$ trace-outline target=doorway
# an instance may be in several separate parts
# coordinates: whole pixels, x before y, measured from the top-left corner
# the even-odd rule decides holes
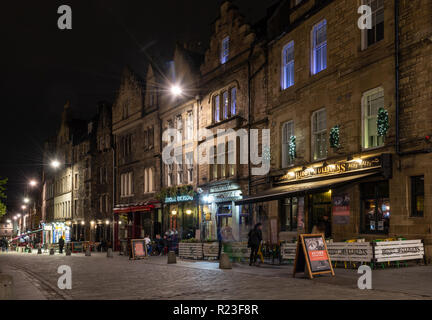
[[[332,193],[330,189],[328,192],[320,193],[309,195],[309,217],[308,230],[310,234],[314,226],[317,226],[324,221],[324,216],[328,216],[328,222],[331,226],[332,206],[331,199]]]

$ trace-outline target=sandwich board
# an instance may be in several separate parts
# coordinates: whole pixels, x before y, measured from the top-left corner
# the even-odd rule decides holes
[[[328,252],[324,236],[323,234],[303,234],[298,237],[294,266],[293,277],[295,277],[296,273],[305,272],[303,273],[308,274],[311,280],[315,274],[316,275],[331,273],[333,277],[335,275]]]
[[[138,239],[134,239],[132,240],[131,241],[132,259],[134,260],[143,259],[147,257],[148,256],[146,244],[145,246],[145,240]]]

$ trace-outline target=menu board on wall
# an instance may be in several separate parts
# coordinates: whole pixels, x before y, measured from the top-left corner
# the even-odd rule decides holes
[[[145,244],[145,240],[140,240],[142,239],[137,240],[135,239],[131,241],[132,259],[136,260],[137,259],[142,259],[147,257],[147,249]]]
[[[316,275],[330,273],[334,276],[334,272],[331,263],[323,234],[305,234],[299,236],[297,243],[296,255],[293,275],[295,278],[296,273],[303,272],[308,274],[311,280],[315,274]]]
[[[335,224],[344,225],[349,224],[350,216],[350,198],[348,194],[342,194],[340,195],[336,195],[332,197],[332,207],[333,223]]]

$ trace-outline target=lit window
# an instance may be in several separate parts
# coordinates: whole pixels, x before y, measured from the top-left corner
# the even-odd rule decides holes
[[[362,100],[363,118],[363,149],[381,147],[384,143],[384,138],[378,135],[377,118],[378,120],[378,112],[380,108],[384,108],[384,89],[380,87],[369,91],[363,94]]]
[[[285,123],[284,123],[282,127],[282,168],[286,168],[290,166],[293,162],[293,160],[291,157],[289,152],[290,146],[291,137],[295,136],[294,135],[294,121],[290,121]]]
[[[284,90],[294,85],[294,41],[291,41],[289,44],[284,47],[282,55],[282,81],[281,85],[283,91]]]
[[[326,114],[326,110],[322,108],[321,110],[314,112],[312,116],[312,144],[313,160],[318,160],[323,159],[327,157],[327,137]]]
[[[218,94],[214,99],[214,122],[219,122],[220,120],[220,97]]]
[[[312,71],[311,69],[312,74],[316,74],[326,69],[327,67],[327,27],[326,20],[322,21],[313,27],[312,42]]]
[[[223,94],[223,118],[226,119],[228,118],[229,106],[229,102],[228,91],[225,91]]]
[[[221,55],[221,63],[224,64],[228,61],[229,53],[229,37],[227,37],[222,40]]]
[[[237,99],[237,90],[235,87],[231,89],[231,116],[234,116],[236,114],[237,108],[237,103],[236,105]]]

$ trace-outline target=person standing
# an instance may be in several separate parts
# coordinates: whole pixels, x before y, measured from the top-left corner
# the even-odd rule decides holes
[[[59,245],[59,253],[62,254],[63,252],[63,250],[65,242],[62,236],[61,236],[58,243]]]
[[[251,266],[256,263],[259,247],[261,243],[262,239],[262,225],[261,223],[257,223],[251,231],[249,232],[248,237],[248,246],[251,250],[250,261],[249,265]]]

